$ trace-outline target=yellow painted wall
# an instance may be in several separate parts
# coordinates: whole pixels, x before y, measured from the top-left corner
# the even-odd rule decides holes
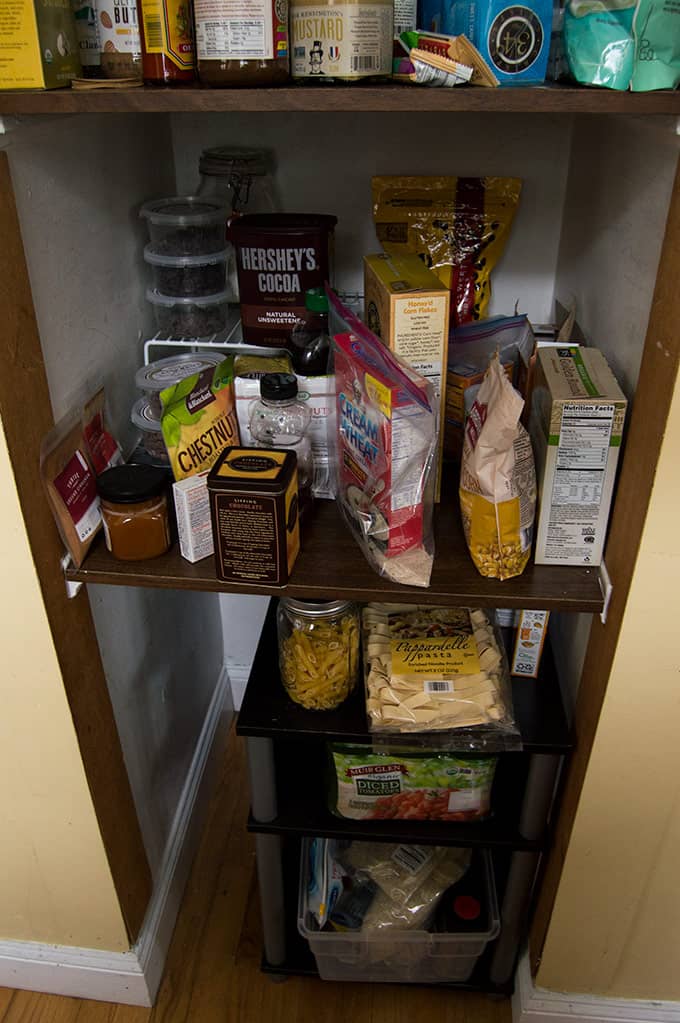
[[[89,792],[25,530],[4,435],[0,426],[0,561],[4,576],[0,612],[0,883],[0,940],[22,940],[121,951],[129,945]]]
[[[592,993],[616,997],[680,1000],[680,595],[680,382],[679,376],[617,650],[536,983],[553,990]]]

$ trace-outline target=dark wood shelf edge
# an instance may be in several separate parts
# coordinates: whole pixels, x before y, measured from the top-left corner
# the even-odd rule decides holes
[[[148,87],[123,90],[88,90],[0,91],[0,114],[62,114],[124,112],[208,112],[233,111],[256,112],[280,111],[295,112],[445,112],[634,114],[680,114],[680,93],[670,91],[637,93],[564,85],[494,89],[474,88],[436,89],[391,83],[378,86],[332,87],[291,86],[267,89],[213,89],[196,86],[166,88]]]
[[[298,837],[345,838],[355,841],[371,841],[392,843],[401,841],[410,843],[462,847],[497,849],[505,851],[521,851],[542,852],[547,848],[547,838],[536,840],[525,839],[517,833],[498,836],[460,832],[457,828],[450,838],[439,834],[428,837],[426,829],[427,821],[414,823],[423,825],[423,829],[419,834],[409,830],[408,826],[411,822],[394,820],[394,827],[383,834],[370,827],[375,822],[347,820],[346,828],[338,820],[338,827],[330,828],[318,819],[304,825],[276,819],[270,822],[257,821],[249,814],[247,829],[249,833]],[[469,828],[483,827],[483,821],[480,825],[470,824]],[[362,823],[370,830],[365,833],[362,829]]]

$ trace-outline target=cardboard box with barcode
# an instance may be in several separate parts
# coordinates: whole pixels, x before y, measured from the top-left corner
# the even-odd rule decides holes
[[[441,485],[446,364],[447,360],[450,304],[450,291],[417,255],[390,256],[382,254],[365,257],[364,262],[366,320],[369,327],[391,350],[432,384],[439,407],[438,465],[435,500],[439,500]]]
[[[529,423],[534,451],[539,490],[539,506],[535,560],[537,564],[597,566],[601,563],[624,424],[627,402],[602,353],[594,348],[567,346],[538,349]]]
[[[21,89],[49,89],[68,86],[73,78],[81,74],[78,43],[75,30],[75,21],[70,0],[15,0],[11,3],[0,3],[0,90]]]

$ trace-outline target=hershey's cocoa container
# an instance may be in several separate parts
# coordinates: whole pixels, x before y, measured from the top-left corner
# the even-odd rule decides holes
[[[295,325],[306,316],[305,294],[308,289],[322,286],[329,281],[332,267],[333,231],[338,219],[330,214],[260,214],[246,215],[233,221],[230,229],[236,255],[244,341],[263,346],[285,346]]]

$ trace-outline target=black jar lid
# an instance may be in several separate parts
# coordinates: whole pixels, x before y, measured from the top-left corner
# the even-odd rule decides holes
[[[100,497],[113,504],[130,504],[143,502],[160,495],[166,490],[168,479],[167,472],[163,469],[149,464],[132,464],[115,466],[104,471],[97,479],[97,487]]]
[[[275,401],[292,399],[296,397],[298,393],[298,386],[297,379],[293,374],[274,373],[263,375],[260,381],[260,394],[263,399]]]

